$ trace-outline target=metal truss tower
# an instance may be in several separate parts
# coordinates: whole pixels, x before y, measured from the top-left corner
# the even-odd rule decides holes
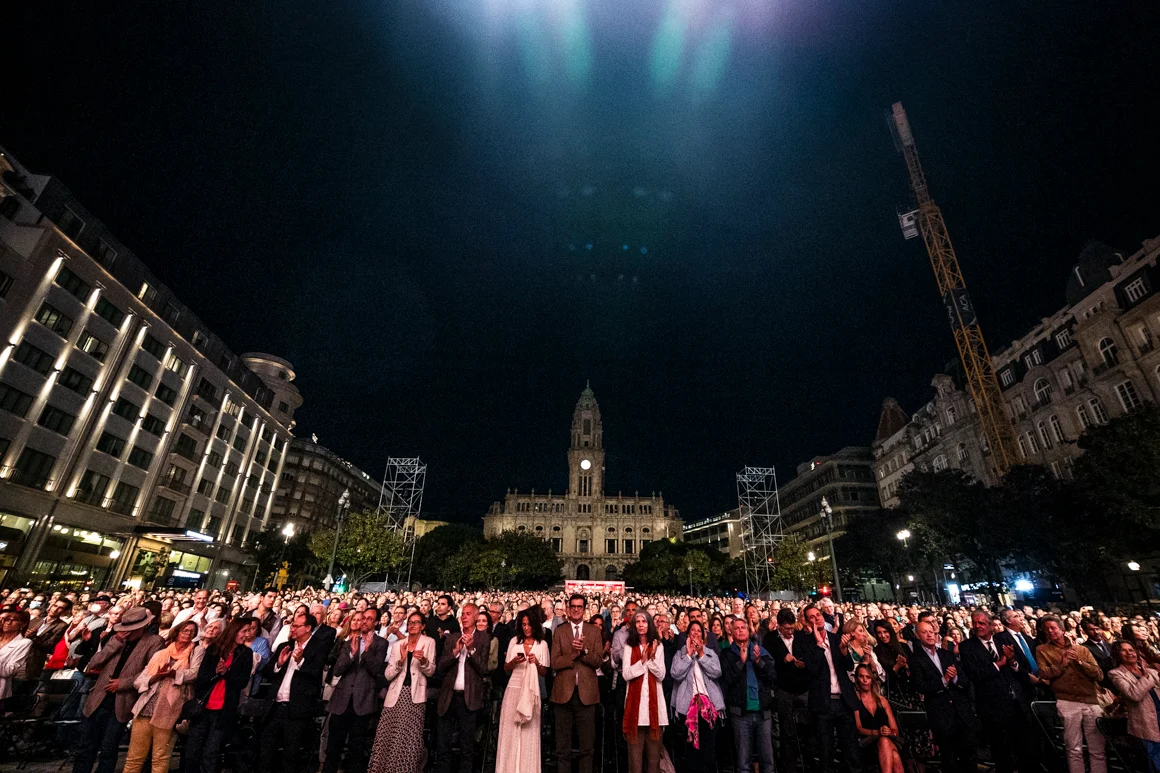
[[[746,589],[749,596],[761,596],[774,590],[772,580],[775,570],[774,553],[783,536],[775,468],[745,467],[743,471],[737,474],[737,483],[743,556],[746,572]]]
[[[400,567],[398,574],[400,579],[405,574],[408,587],[410,584],[415,545],[415,521],[419,518],[425,484],[426,466],[419,458],[390,457],[386,466],[377,513],[386,516],[390,528],[400,534],[404,541],[404,549],[408,556],[404,567]]]

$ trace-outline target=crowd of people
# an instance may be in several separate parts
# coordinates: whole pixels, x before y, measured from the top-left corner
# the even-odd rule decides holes
[[[1064,614],[1029,608],[926,608],[896,604],[753,600],[723,597],[407,592],[370,595],[272,589],[246,594],[210,591],[39,593],[26,589],[0,591],[0,714],[11,717],[36,705],[34,698],[50,681],[67,680],[75,685],[77,724],[72,743],[73,773],[114,773],[127,730],[126,773],[169,771],[177,738],[184,734],[180,768],[187,773],[219,772],[243,725],[254,730],[242,767],[330,773],[451,773],[477,770],[477,735],[483,723],[495,725],[494,754],[483,754],[487,770],[534,773],[551,757],[560,773],[588,773],[619,749],[631,772],[669,770],[755,769],[900,773],[923,748],[951,773],[977,770],[982,746],[1000,773],[1061,769],[1034,724],[1033,701],[1055,701],[1069,773],[1105,773],[1107,766],[1101,716],[1121,712],[1154,771],[1160,772],[1160,633],[1155,616],[1116,616],[1087,607]],[[896,712],[919,710],[926,719],[909,740]],[[540,748],[546,734],[556,748]]]

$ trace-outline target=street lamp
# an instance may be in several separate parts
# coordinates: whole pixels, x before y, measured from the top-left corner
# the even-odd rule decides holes
[[[1127,565],[1130,570],[1134,572],[1138,572],[1142,566],[1139,563],[1133,560],[1128,562]]]
[[[295,527],[293,522],[287,522],[281,531],[281,533],[284,537],[284,544],[280,553],[279,564],[283,562],[286,549],[289,541],[295,535]]]
[[[834,578],[834,588],[836,599],[840,604],[843,600],[842,596],[842,592],[833,542],[833,514],[832,509],[824,495],[821,500],[821,509],[820,516],[824,522],[826,527],[828,538],[828,542]]]
[[[904,545],[904,549],[908,549],[908,539],[912,536],[911,532],[907,529],[902,529],[896,533],[896,538],[903,542]]]
[[[340,536],[345,514],[349,507],[350,495],[349,489],[346,489],[340,497],[337,506],[338,508],[336,517],[337,521],[337,526],[332,549],[332,554],[325,582],[327,586],[328,591],[332,589],[334,584],[333,573],[337,550],[337,547]]]
[[[688,572],[689,576],[689,593],[690,599],[693,595],[692,577],[693,567],[691,562],[687,567]]]

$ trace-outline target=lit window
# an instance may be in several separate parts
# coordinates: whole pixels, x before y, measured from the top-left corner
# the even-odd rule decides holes
[[[1130,411],[1140,406],[1141,402],[1135,389],[1133,384],[1130,380],[1120,383],[1115,387],[1117,395],[1125,412]]]
[[[1014,376],[1011,370],[1009,369],[1003,371],[1000,375],[1001,384],[1004,386],[1011,386],[1014,382]]]
[[[1035,382],[1034,391],[1037,403],[1041,405],[1051,401],[1051,390],[1048,380],[1041,378]]]
[[[1107,423],[1109,418],[1107,413],[1099,398],[1093,398],[1088,401],[1088,403],[1093,415],[1098,423],[1103,424]]]
[[[1146,293],[1145,283],[1143,277],[1138,277],[1124,287],[1124,293],[1127,299],[1131,303],[1135,303],[1144,297]]]
[[[1110,338],[1104,338],[1099,342],[1098,349],[1105,365],[1112,366],[1118,364],[1118,351],[1115,342]]]
[[[1062,350],[1067,347],[1072,343],[1071,331],[1066,329],[1058,332],[1055,336],[1055,342],[1058,348]]]

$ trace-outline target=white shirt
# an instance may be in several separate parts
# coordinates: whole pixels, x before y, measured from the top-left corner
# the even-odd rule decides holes
[[[0,648],[0,700],[10,697],[12,693],[12,679],[23,677],[26,668],[28,655],[32,644],[32,639],[21,636],[17,636],[2,648]]]
[[[454,686],[454,691],[462,692],[465,688],[465,664],[469,653],[468,648],[465,646],[460,649],[458,657],[458,667],[457,674]]]
[[[787,638],[779,634],[779,637],[784,644],[789,654],[793,655],[793,637]]]
[[[830,692],[831,696],[835,696],[840,695],[841,691],[836,669],[832,657],[828,632],[823,638],[822,649],[830,671]]]
[[[290,691],[291,685],[294,675],[300,666],[301,661],[294,658],[292,653],[285,667],[287,671],[277,692],[275,700],[280,703],[288,702],[290,698]],[[310,641],[310,637],[300,646],[303,650]],[[293,644],[291,648],[296,648],[298,644]]]

